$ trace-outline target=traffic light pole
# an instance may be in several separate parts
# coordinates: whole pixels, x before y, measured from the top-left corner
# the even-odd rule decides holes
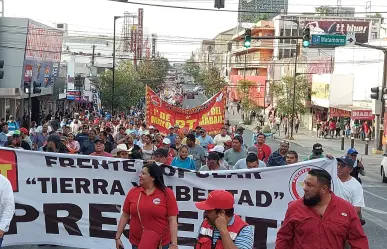
[[[381,115],[374,115],[376,116],[375,121],[375,149],[381,152],[383,148],[382,144],[382,140],[384,131],[384,129],[380,129],[380,125],[384,123],[384,117],[386,109],[385,106],[385,100],[384,100],[382,95],[378,97],[380,97],[382,102],[382,106]],[[384,47],[377,46],[365,44],[357,42],[355,42],[355,45],[362,47],[370,48],[382,51],[384,54],[383,74],[382,85],[382,89],[386,88],[387,86],[387,49]]]

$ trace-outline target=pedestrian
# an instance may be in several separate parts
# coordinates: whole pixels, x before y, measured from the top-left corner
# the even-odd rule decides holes
[[[280,148],[276,151],[271,154],[268,160],[267,166],[269,167],[276,166],[280,166],[287,165],[286,161],[286,157],[287,153],[289,150],[289,142],[285,141],[282,141],[280,144]]]
[[[233,168],[234,170],[239,169],[244,169],[248,168],[248,165],[254,163],[255,165],[255,161],[252,162],[251,159],[255,158],[253,157],[249,157],[252,153],[252,155],[256,155],[258,159],[257,160],[257,167],[262,168],[263,168],[267,167],[265,162],[259,159],[258,152],[259,154],[258,148],[254,146],[252,146],[248,148],[246,157],[238,160],[234,166]]]
[[[270,155],[271,155],[272,151],[270,146],[265,143],[266,141],[266,135],[263,133],[258,133],[257,137],[257,141],[254,145],[258,150],[258,157],[260,160],[265,162],[265,164],[267,163]]]
[[[188,153],[189,149],[188,149],[187,145],[182,145],[179,150],[179,152],[177,156],[173,158],[173,159],[170,165],[173,166],[180,168],[191,170],[196,170],[196,167],[195,162],[192,158],[192,156],[189,156]]]
[[[117,249],[122,249],[123,245],[121,240],[121,236],[127,224],[130,224],[129,240],[132,245],[132,249],[158,249],[160,244],[163,249],[177,249],[177,222],[178,208],[176,199],[172,190],[166,187],[164,183],[163,174],[162,170],[156,163],[145,165],[142,169],[139,179],[139,186],[131,189],[126,196],[121,217],[117,229],[115,240]]]
[[[210,152],[207,157],[207,164],[203,166],[198,170],[201,171],[208,171],[225,170],[229,170],[225,167],[220,165],[220,158],[217,152]]]
[[[298,163],[298,153],[296,151],[292,150],[291,150],[287,152],[286,157],[286,161],[287,165],[291,165],[292,164]]]
[[[47,139],[47,143],[44,147],[43,145],[43,151],[49,152],[60,153],[69,153],[69,152],[65,145],[63,145],[63,144],[60,137],[56,134],[54,134],[56,133],[49,135]]]
[[[277,234],[276,244],[275,249],[315,249],[319,248],[340,249],[344,249],[346,241],[350,245],[352,249],[369,249],[368,240],[360,223],[359,217],[351,204],[345,200],[335,195],[331,190],[331,185],[332,177],[327,171],[320,169],[311,169],[308,173],[304,181],[304,197],[290,203],[282,225]]]
[[[323,154],[324,151],[321,144],[319,143],[317,143],[313,145],[312,154],[310,154],[307,158],[306,157],[304,161],[312,160],[315,159],[324,158],[325,156]]]
[[[239,136],[235,136],[232,141],[232,148],[226,151],[225,150],[225,155],[224,160],[228,163],[229,167],[234,167],[234,166],[237,162],[237,161],[246,157],[247,152],[243,147],[243,137],[238,135]]]
[[[0,129],[0,147],[4,147],[6,146],[8,141],[8,137],[7,135],[9,131],[8,128],[8,124],[7,122],[3,122],[2,124],[1,122]]]
[[[199,230],[197,241],[195,245],[195,249],[229,249],[233,248],[253,249],[254,243],[254,228],[241,219],[240,216],[234,214],[234,197],[231,193],[224,190],[214,190],[209,193],[207,198],[205,201],[194,203],[199,210],[204,210],[204,219]]]
[[[4,234],[8,231],[10,223],[14,215],[15,211],[15,207],[14,196],[12,186],[10,182],[7,178],[0,174],[0,200],[1,198],[0,207],[0,248],[2,247],[2,243],[4,239]]]
[[[98,138],[94,142],[95,146],[94,148],[94,152],[91,153],[90,156],[97,156],[108,157],[112,157],[112,155],[111,154],[106,152],[105,149],[105,142]]]
[[[347,156],[350,156],[354,162],[354,164],[353,171],[349,174],[353,177],[361,183],[363,182],[361,180],[359,176],[360,173],[363,177],[364,176],[366,175],[362,161],[357,159],[358,154],[359,154],[355,148],[352,148],[347,151]]]

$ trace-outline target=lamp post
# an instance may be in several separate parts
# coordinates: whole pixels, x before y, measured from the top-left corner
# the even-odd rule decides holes
[[[113,69],[112,76],[112,88],[111,105],[111,114],[113,117],[114,105],[114,101],[115,83],[115,66],[116,48],[116,20],[117,20],[124,17],[125,16],[114,16],[114,23],[113,44],[113,66],[112,71]]]

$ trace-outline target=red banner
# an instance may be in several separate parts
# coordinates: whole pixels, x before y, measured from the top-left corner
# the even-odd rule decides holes
[[[210,133],[219,131],[224,124],[226,100],[226,88],[201,105],[190,109],[184,109],[171,105],[164,101],[151,89],[147,86],[146,93],[146,123],[153,126],[162,133],[168,133],[169,127],[178,124],[180,128],[195,129],[196,126],[200,126]]]
[[[364,120],[372,120],[374,119],[374,115],[372,114],[372,110],[353,110],[351,113],[351,119]]]

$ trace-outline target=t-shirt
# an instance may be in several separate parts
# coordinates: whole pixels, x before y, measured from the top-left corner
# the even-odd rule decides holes
[[[189,157],[188,157],[184,160],[183,161],[180,157],[176,157],[172,159],[171,166],[174,166],[180,168],[191,170],[196,170],[196,168],[195,161]]]
[[[343,182],[339,179],[336,181],[338,182],[339,194],[340,197],[346,200],[354,206],[357,207],[365,207],[364,197],[363,193],[363,189],[360,183],[353,177],[351,177],[351,179],[345,182]]]
[[[192,156],[194,161],[195,161],[196,170],[197,170],[202,166],[202,162],[205,161],[205,152],[204,150],[201,146],[197,145],[193,146],[195,147],[188,147],[188,154]]]
[[[233,166],[237,163],[237,161],[241,159],[246,158],[247,151],[246,150],[242,148],[240,152],[237,152],[232,148],[228,150],[224,153],[224,160],[228,163],[230,167]]]
[[[167,233],[163,237],[163,241],[162,245],[165,245],[171,242],[168,217],[178,215],[178,208],[175,196],[172,190],[166,187],[166,195],[163,191],[156,188],[153,193],[147,196],[143,187],[132,187],[126,197],[123,208],[123,212],[130,215],[130,226],[129,241],[134,245],[138,246],[141,239],[143,230],[138,215],[137,208],[137,204],[140,192],[142,192],[139,204],[139,207],[142,223],[145,229],[150,229],[159,234]]]
[[[234,165],[233,169],[247,169],[247,165],[246,158],[245,158],[238,160],[236,164]],[[263,168],[267,167],[265,163],[266,162],[264,162],[260,160],[259,159],[259,163],[258,168]]]
[[[221,136],[221,134],[219,134],[215,136],[213,141],[214,145],[219,145],[224,146],[224,143],[228,141],[231,141],[231,137],[229,135],[223,136],[225,137]]]
[[[112,157],[112,155],[104,151],[102,154],[103,155],[98,155],[97,152],[94,152],[89,155],[91,156],[97,156],[108,157]]]
[[[213,144],[213,140],[211,136],[207,135],[203,138],[202,136],[198,137],[199,142],[200,140],[200,145],[204,148],[208,147],[209,144]]]
[[[215,170],[211,170],[207,165],[202,166],[199,170],[200,171],[213,171]],[[216,170],[229,170],[227,168],[221,165],[220,165],[219,169]]]

